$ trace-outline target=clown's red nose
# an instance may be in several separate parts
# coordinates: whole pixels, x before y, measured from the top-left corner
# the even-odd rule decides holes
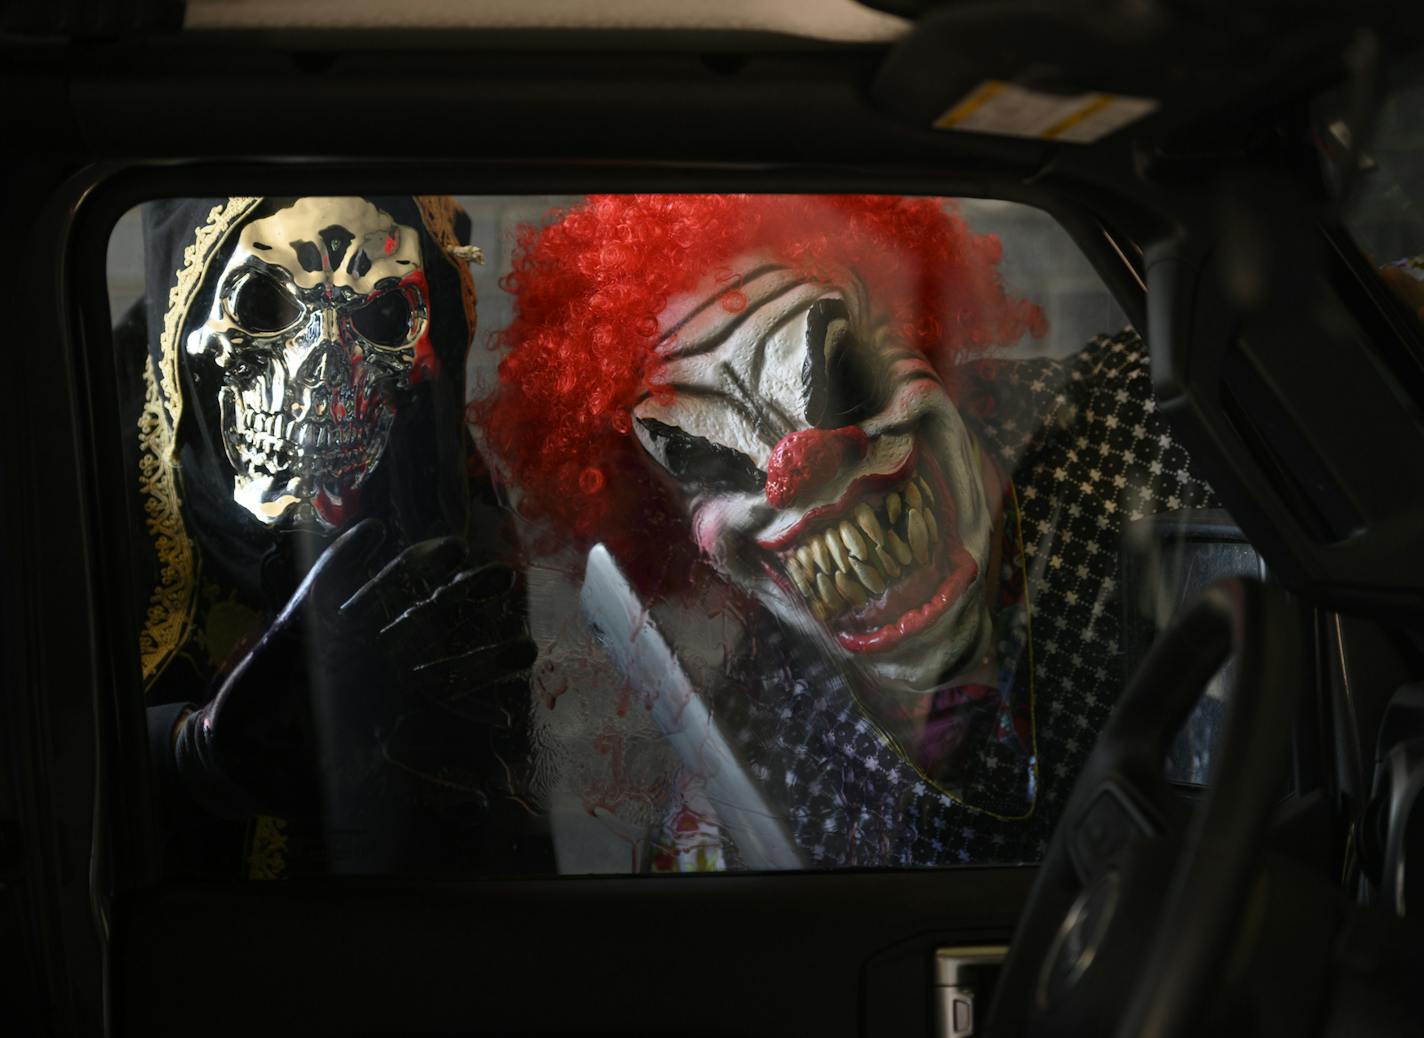
[[[778,508],[790,506],[823,486],[847,464],[863,459],[868,451],[868,437],[858,426],[848,426],[832,430],[810,429],[794,432],[782,438],[772,451],[768,465],[765,497],[771,505]]]

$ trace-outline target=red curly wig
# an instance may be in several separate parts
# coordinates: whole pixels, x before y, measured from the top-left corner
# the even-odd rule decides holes
[[[767,251],[808,275],[834,283],[838,271],[854,270],[906,342],[922,350],[951,383],[957,361],[1046,329],[1038,307],[1006,296],[996,268],[1002,251],[996,236],[974,234],[954,209],[939,199],[881,196],[615,195],[591,196],[544,227],[521,227],[511,270],[501,284],[515,296],[515,318],[493,344],[506,350],[495,393],[473,405],[471,413],[503,469],[502,476],[522,490],[521,510],[531,518],[547,520],[564,544],[571,537],[581,549],[600,539],[629,562],[651,554],[638,548],[691,542],[678,510],[638,458],[629,410],[644,388],[660,391],[651,377],[660,315],[672,297],[693,289],[712,272],[726,271],[722,305],[733,311],[747,304],[726,263],[750,250]],[[642,582],[667,583],[644,568]]]

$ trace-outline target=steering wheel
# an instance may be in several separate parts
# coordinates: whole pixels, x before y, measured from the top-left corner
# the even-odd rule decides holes
[[[1235,579],[1215,583],[1191,602],[1156,643],[1117,705],[1067,803],[1015,933],[995,994],[987,1033],[998,1038],[1086,1035],[1169,1038],[1201,1033],[1228,966],[1262,852],[1265,827],[1287,765],[1292,721],[1304,674],[1300,610],[1284,593],[1254,580]],[[1214,673],[1233,655],[1236,664],[1223,727],[1214,750],[1208,788],[1195,810],[1165,780],[1164,765],[1171,743]]]

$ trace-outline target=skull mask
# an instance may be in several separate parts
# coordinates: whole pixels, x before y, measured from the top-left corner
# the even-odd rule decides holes
[[[245,225],[220,278],[208,318],[186,341],[189,354],[210,358],[222,372],[218,403],[225,452],[234,471],[233,498],[264,525],[288,518],[336,527],[357,492],[380,463],[394,419],[401,388],[423,377],[432,358],[428,332],[428,292],[422,262],[420,234],[361,198],[306,198]]]
[[[794,626],[826,642],[841,660],[855,663],[888,692],[919,693],[975,664],[987,648],[990,630],[981,575],[987,570],[993,522],[976,445],[927,357],[894,338],[859,280],[848,272],[833,284],[811,279],[765,256],[744,255],[731,264],[746,306],[726,308],[726,273],[671,303],[663,315],[654,391],[634,406],[635,430],[641,444],[674,483],[688,513],[697,544],[723,574]]]

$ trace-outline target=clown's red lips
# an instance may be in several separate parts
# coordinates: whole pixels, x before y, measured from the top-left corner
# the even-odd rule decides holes
[[[796,525],[773,540],[757,542],[770,556],[762,566],[790,597],[800,598],[846,650],[859,653],[884,652],[931,627],[972,585],[979,567],[957,536],[957,508],[939,466],[916,448],[896,472],[858,478],[836,503],[809,510]]]

